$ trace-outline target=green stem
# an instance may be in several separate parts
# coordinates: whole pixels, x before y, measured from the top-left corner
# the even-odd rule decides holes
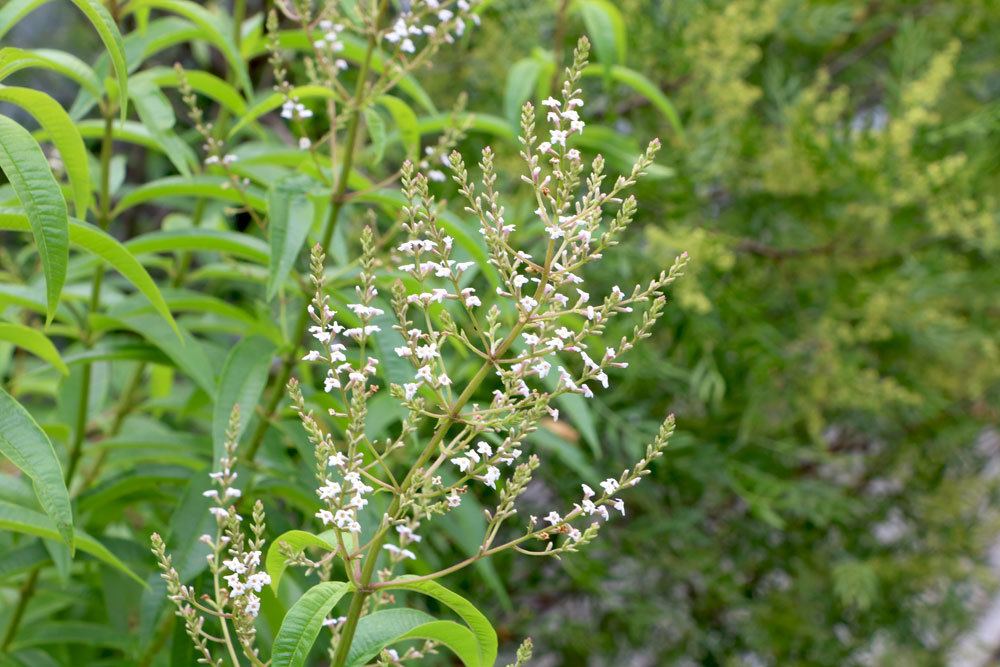
[[[21,586],[18,602],[2,642],[0,645],[0,654],[6,653],[16,634],[25,612],[29,601],[33,595],[42,566],[38,565],[33,568],[24,584]]]
[[[328,252],[332,237],[344,206],[349,177],[353,164],[360,124],[361,108],[372,59],[377,43],[377,30],[373,30],[369,37],[365,56],[359,71],[352,104],[350,109],[344,155],[339,177],[335,189],[331,195],[331,206],[321,243],[324,252]],[[261,445],[272,420],[284,395],[285,388],[299,355],[301,342],[306,332],[309,320],[306,309],[300,307],[300,314],[292,332],[291,346],[283,361],[272,387],[272,392],[261,418],[250,438],[244,457],[245,462],[252,463]],[[382,0],[379,16],[383,13],[386,3]]]

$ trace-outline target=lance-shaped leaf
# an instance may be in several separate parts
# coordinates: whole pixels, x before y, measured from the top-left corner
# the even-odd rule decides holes
[[[57,101],[45,93],[28,88],[0,86],[0,101],[16,104],[32,115],[45,130],[58,150],[73,192],[77,217],[84,218],[91,199],[91,185],[87,151],[80,133],[69,116]]]
[[[95,72],[84,62],[72,54],[57,50],[47,49],[22,49],[14,47],[0,48],[0,81],[18,71],[30,68],[37,68],[44,69],[58,73],[74,81],[93,96],[100,97],[102,89],[101,83]]]
[[[265,338],[257,336],[251,336],[240,341],[230,352],[223,367],[219,381],[213,415],[212,431],[213,443],[213,461],[218,461],[224,453],[224,445],[231,413],[235,405],[239,407],[239,423],[236,435],[237,441],[247,427],[266,384],[275,349],[273,343]]]
[[[50,320],[54,314],[66,276],[69,248],[68,211],[58,184],[51,172],[47,161],[40,147],[27,131],[16,122],[4,116],[0,116],[0,168],[7,177],[22,204],[39,252],[46,283],[48,314]]]
[[[346,667],[364,667],[384,649],[398,642],[410,639],[429,639],[445,645],[456,654],[466,667],[480,667],[481,663],[476,638],[469,629],[453,621],[439,621],[423,612],[411,609],[400,608],[378,611],[360,619],[346,662]]]
[[[416,115],[409,105],[399,98],[388,95],[382,95],[377,99],[377,103],[388,111],[392,117],[403,143],[408,159],[416,160],[419,154],[420,146],[420,134]]]
[[[283,553],[284,549],[290,548],[295,551],[300,551],[309,547],[319,548],[329,552],[338,548],[333,536],[333,531],[328,531],[320,536],[301,530],[292,530],[284,533],[270,543],[265,560],[266,570],[271,579],[271,587],[277,593],[281,579],[287,566],[288,557]]]
[[[176,324],[155,282],[145,269],[126,248],[113,237],[96,227],[87,223],[74,220],[69,223],[69,240],[74,246],[79,247],[104,260],[130,282],[144,295],[159,315],[165,319],[175,333],[179,334]],[[0,209],[0,230],[27,231],[31,229],[28,218],[17,209]]]
[[[289,610],[282,623],[274,642],[272,652],[272,667],[302,667],[306,660],[326,617],[337,603],[352,587],[347,582],[323,582],[310,589]]]
[[[43,513],[5,501],[0,500],[0,529],[13,531],[53,540],[60,540],[61,534],[52,520]],[[80,550],[117,569],[144,586],[146,582],[134,572],[97,539],[77,529],[74,533],[74,546]]]
[[[32,480],[34,491],[41,507],[51,519],[63,541],[72,548],[74,542],[72,511],[68,492],[64,481],[62,469],[52,443],[25,408],[5,391],[0,388],[0,453]]]
[[[269,192],[268,203],[268,215],[269,219],[268,232],[270,248],[269,271],[267,290],[267,300],[273,298],[293,267],[305,241],[322,208],[309,193],[318,184],[310,178],[300,175],[296,175],[278,181]]]
[[[86,16],[88,20],[92,23],[109,54],[116,77],[119,91],[119,102],[121,110],[121,119],[123,123],[127,116],[128,84],[128,70],[122,37],[114,19],[100,0],[71,0]]]
[[[30,327],[14,323],[0,323],[0,340],[9,342],[28,351],[52,365],[64,375],[68,375],[68,369],[55,346],[42,332]]]
[[[26,15],[35,9],[47,3],[50,0],[9,0],[0,7],[0,39]]]
[[[408,590],[420,593],[436,599],[449,608],[463,620],[470,628],[477,644],[480,662],[483,666],[491,666],[496,662],[498,644],[496,632],[486,617],[470,602],[463,597],[439,584],[434,581],[407,581],[407,576],[391,581],[384,589],[389,590]]]

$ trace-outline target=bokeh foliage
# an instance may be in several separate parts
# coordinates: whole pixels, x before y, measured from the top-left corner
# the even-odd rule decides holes
[[[587,281],[606,286],[639,282],[686,249],[694,260],[675,292],[668,323],[613,381],[615,389],[538,434],[533,445],[559,460],[567,474],[550,474],[530,494],[539,511],[557,497],[574,497],[580,481],[633,460],[668,410],[677,414],[678,432],[653,478],[632,495],[629,515],[579,558],[543,563],[506,558],[457,578],[451,586],[494,604],[508,655],[523,635],[533,635],[540,664],[943,665],[993,587],[985,556],[997,533],[995,464],[1000,383],[1000,229],[996,194],[1000,173],[1000,6],[991,1],[793,0],[583,2],[495,0],[483,12],[483,25],[417,79],[442,110],[464,90],[476,119],[460,148],[469,157],[493,143],[500,165],[517,161],[512,122],[523,99],[541,99],[579,34],[591,34],[598,60],[587,75],[588,155],[601,150],[618,170],[654,135],[665,141],[656,171],[639,192],[640,212],[627,244]],[[76,501],[78,526],[99,537],[129,567],[156,582],[145,539],[152,530],[192,537],[202,532],[204,476],[217,417],[206,394],[237,338],[285,344],[296,298],[264,299],[265,267],[218,252],[195,255],[186,278],[164,257],[144,258],[185,331],[195,334],[205,362],[171,363],[170,336],[153,337],[117,282],[106,288],[103,357],[84,350],[71,328],[50,330],[70,365],[68,378],[5,345],[2,368],[7,389],[31,410],[65,458],[72,440],[81,382],[89,382],[95,456],[110,462]],[[5,532],[0,538],[3,623],[35,565],[47,563],[28,613],[20,664],[63,664],[84,654],[88,664],[190,664],[184,636],[158,619],[163,607],[123,574],[80,556],[71,563],[55,540],[29,540]],[[251,494],[266,500],[275,529],[310,511],[309,455],[295,421],[285,413],[263,439],[263,472]],[[174,153],[127,146],[111,162],[116,200],[145,181],[176,173],[178,157],[199,147],[174,90],[157,111],[170,127],[149,142],[174,141]],[[122,217],[114,232],[121,240],[162,229],[187,230],[196,216],[207,229],[261,236],[250,219],[227,215],[224,203],[189,198],[159,200]],[[39,286],[36,258],[22,236],[3,236],[4,283]],[[227,76],[222,58],[197,41],[177,44],[141,68],[174,63]],[[346,287],[366,206],[352,205],[331,252]],[[473,513],[428,551],[460,554],[478,524]],[[84,306],[92,264],[76,261],[67,284],[71,308]],[[40,324],[17,289],[7,289],[5,320]],[[0,500],[30,506],[31,493],[5,475]],[[246,172],[263,187],[286,172],[270,164]],[[527,199],[510,206],[513,221],[526,222],[535,204]],[[191,546],[179,559],[193,575],[203,554]],[[373,159],[363,165],[375,176],[390,169]],[[398,161],[403,151],[390,143],[386,159]],[[86,375],[76,358],[93,357]],[[267,77],[260,57],[253,73]]]

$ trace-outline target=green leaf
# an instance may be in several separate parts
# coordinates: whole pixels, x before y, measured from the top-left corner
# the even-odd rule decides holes
[[[385,590],[410,590],[432,597],[451,609],[455,613],[468,625],[474,635],[478,648],[479,664],[491,666],[496,662],[498,644],[496,633],[486,617],[469,601],[434,581],[416,581],[408,582],[406,576],[387,583]]]
[[[267,245],[258,238],[234,232],[196,228],[153,232],[139,236],[127,242],[124,247],[135,255],[140,255],[160,252],[189,251],[212,251],[226,253],[245,258],[262,265],[269,264],[269,255]]]
[[[0,168],[6,175],[23,206],[40,255],[46,283],[48,314],[48,320],[52,319],[65,280],[68,261],[68,213],[65,201],[41,149],[28,132],[14,121],[4,116],[0,116]]]
[[[387,110],[392,117],[403,143],[408,159],[415,160],[419,157],[420,147],[420,134],[416,115],[409,105],[401,99],[388,95],[382,95],[375,101]]]
[[[178,368],[185,372],[198,386],[210,396],[215,396],[216,382],[213,366],[200,342],[184,329],[177,327],[172,331],[163,327],[160,319],[150,313],[137,312],[119,313],[112,312],[107,315],[94,316],[95,325],[99,325],[103,321],[109,322],[134,332],[144,338],[164,352]]]
[[[167,197],[194,197],[215,199],[233,203],[244,203],[242,194],[230,186],[228,178],[215,176],[204,175],[192,177],[169,177],[148,182],[136,188],[121,199],[111,216],[116,217],[126,210],[134,206]],[[246,193],[246,202],[258,211],[266,210],[266,201],[256,188],[250,187]]]
[[[40,68],[59,73],[74,81],[96,98],[102,95],[102,88],[100,80],[91,68],[84,62],[72,54],[57,50],[47,49],[21,49],[14,47],[0,48],[0,81],[18,71],[28,68]]]
[[[287,96],[281,93],[274,92],[261,99],[244,111],[239,120],[229,131],[229,138],[234,137],[240,131],[264,115],[281,107]],[[316,85],[307,85],[292,88],[288,93],[288,97],[300,99],[322,98],[327,99],[338,99],[338,95],[328,88]]]
[[[213,74],[199,70],[185,70],[184,75],[192,90],[213,100],[229,111],[235,116],[241,116],[246,113],[247,105],[239,91],[223,79]],[[148,80],[160,87],[180,87],[180,78],[178,72],[173,68],[157,67],[143,71],[132,77],[132,81],[141,80]]]
[[[146,270],[130,252],[115,239],[95,226],[71,219],[69,226],[69,242],[87,251],[104,260],[124,277],[143,294],[157,312],[177,332],[177,326],[155,282]],[[0,229],[15,231],[30,231],[29,220],[17,210],[0,209]]]
[[[282,576],[287,567],[287,559],[279,547],[280,542],[297,551],[300,551],[308,547],[316,547],[330,552],[338,548],[335,542],[305,531],[297,530],[289,530],[273,540],[268,549],[265,561],[266,570],[271,579],[271,588],[277,593]]]
[[[275,639],[272,650],[272,667],[303,667],[322,626],[323,621],[338,602],[352,587],[347,582],[323,582],[310,589],[294,604],[285,617]]]
[[[593,43],[599,61],[607,66],[624,63],[626,59],[627,41],[627,34],[624,20],[619,9],[607,0],[577,0],[573,8],[581,14],[589,36]]]
[[[31,479],[36,496],[42,508],[54,524],[62,540],[72,548],[74,541],[73,516],[68,492],[63,477],[63,472],[52,443],[25,408],[5,391],[0,388],[0,451],[15,466]]]
[[[128,69],[122,37],[113,18],[100,0],[71,0],[86,16],[98,33],[111,59],[117,81],[121,111],[121,121],[124,122],[127,116],[128,84]]]
[[[0,101],[16,104],[32,115],[46,131],[59,152],[74,194],[76,212],[78,217],[85,218],[91,199],[91,187],[88,154],[82,138],[72,120],[57,101],[45,93],[27,88],[0,86]]]
[[[378,611],[360,619],[346,661],[346,667],[364,667],[385,648],[395,643],[409,639],[430,639],[445,645],[458,656],[466,667],[480,667],[481,663],[476,638],[468,628],[452,621],[438,621],[426,613],[411,609],[398,608]]]
[[[624,66],[617,65],[610,68],[610,77],[614,80],[631,88],[644,97],[663,114],[675,132],[683,139],[684,131],[680,117],[673,104],[655,83],[640,73]],[[607,74],[608,68],[598,65],[591,65],[583,70],[583,76],[603,76]]]
[[[190,165],[185,159],[184,142],[173,130],[176,120],[172,104],[155,83],[148,78],[136,77],[131,80],[130,97],[144,127],[148,130],[158,143],[166,148],[166,155],[177,170],[184,176],[189,176],[191,171]]]
[[[180,15],[192,22],[199,28],[201,38],[217,47],[228,62],[229,66],[236,75],[245,94],[249,96],[253,91],[244,60],[232,38],[232,30],[228,16],[209,11],[198,4],[187,0],[137,0],[129,6],[132,11],[147,8],[158,9]]]
[[[7,341],[32,353],[47,362],[64,375],[68,375],[68,369],[55,346],[42,332],[27,326],[11,323],[0,323],[0,340]]]
[[[0,39],[25,16],[35,9],[47,3],[50,0],[8,0],[0,9]]]
[[[543,63],[534,57],[529,57],[516,62],[508,71],[504,96],[504,115],[518,128],[521,109],[523,105],[531,96],[534,91],[543,68]]]
[[[239,426],[236,437],[237,441],[247,427],[266,384],[275,347],[271,341],[258,336],[251,336],[240,341],[230,352],[223,367],[219,381],[213,415],[212,429],[213,461],[217,461],[222,457],[230,416],[234,406],[239,406]]]
[[[365,109],[363,113],[370,140],[370,154],[371,164],[377,165],[382,161],[386,144],[386,130],[385,123],[380,114],[375,109]]]
[[[291,270],[321,209],[308,194],[318,184],[310,178],[300,175],[293,175],[276,182],[269,192],[268,203],[268,215],[269,219],[268,232],[270,248],[269,259],[269,272],[266,295],[269,301],[273,298]]]

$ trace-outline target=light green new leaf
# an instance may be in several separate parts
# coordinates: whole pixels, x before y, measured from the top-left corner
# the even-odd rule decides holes
[[[52,365],[64,375],[68,375],[68,369],[55,346],[42,332],[27,326],[11,323],[0,323],[0,340],[9,342],[30,352]]]
[[[416,115],[409,105],[401,99],[388,95],[382,95],[375,101],[387,110],[392,117],[403,143],[408,159],[414,160],[418,158],[420,150],[420,134]]]
[[[573,8],[581,14],[589,36],[593,42],[598,61],[607,66],[624,63],[626,59],[627,47],[627,33],[624,20],[619,9],[613,4],[607,0],[577,0]]]
[[[386,130],[385,123],[381,115],[374,109],[364,109],[363,114],[370,141],[370,147],[369,151],[371,164],[378,165],[382,161],[386,144]]]
[[[5,391],[0,388],[0,453],[32,480],[34,491],[40,505],[54,524],[62,540],[72,548],[74,541],[73,516],[68,492],[63,477],[63,472],[52,443],[25,408]]]
[[[68,212],[65,201],[40,147],[27,131],[14,121],[4,116],[0,116],[0,168],[6,175],[23,206],[40,255],[47,290],[48,318],[52,319],[66,276],[69,249]]]
[[[346,661],[346,667],[364,667],[384,649],[398,642],[410,639],[430,639],[445,645],[458,656],[466,667],[477,667],[481,665],[476,638],[469,629],[452,621],[438,621],[426,613],[414,609],[397,608],[378,611],[360,619]]]
[[[6,501],[0,501],[0,529],[13,531],[59,541],[62,535],[50,518],[44,514]],[[96,539],[80,530],[75,530],[74,535],[74,546],[80,550],[117,569],[144,586],[146,582],[134,572]]]
[[[84,218],[91,200],[91,184],[87,151],[80,133],[69,116],[57,101],[45,93],[28,88],[0,86],[0,102],[7,102],[19,106],[32,115],[45,130],[59,152],[73,191],[77,217]]]
[[[120,200],[112,216],[116,217],[122,212],[134,206],[167,197],[192,197],[209,198],[234,203],[244,204],[243,194],[229,186],[228,178],[203,175],[191,177],[168,177],[148,182],[132,190]],[[257,189],[251,187],[245,194],[247,203],[256,210],[266,210],[266,201]]]
[[[323,582],[310,589],[294,604],[285,617],[275,639],[272,650],[272,667],[303,667],[322,626],[323,621],[341,598],[353,588],[347,582]]]
[[[101,82],[92,69],[83,61],[71,54],[62,51],[49,49],[22,49],[14,47],[0,48],[0,81],[18,71],[30,68],[39,68],[59,73],[74,81],[95,97],[100,97],[102,93]]]
[[[271,188],[268,198],[268,215],[269,219],[268,232],[270,248],[269,273],[266,295],[269,301],[273,298],[291,270],[321,209],[310,196],[310,191],[318,185],[313,179],[301,175],[294,175],[280,180]]]
[[[225,58],[247,96],[252,95],[252,85],[243,59],[233,39],[228,17],[220,13],[211,12],[197,3],[186,0],[137,0],[129,6],[132,11],[148,8],[158,9],[180,15],[192,22],[199,28],[201,38],[217,47]]]
[[[329,551],[335,550],[337,546],[333,539],[326,539],[322,536],[299,530],[291,530],[284,533],[270,543],[265,560],[266,570],[270,577],[272,590],[277,593],[282,576],[287,567],[287,557],[283,554],[279,544],[284,544],[296,551],[302,550],[308,547],[314,547]]]
[[[275,349],[273,343],[265,338],[257,336],[251,336],[240,341],[230,352],[223,367],[219,381],[213,415],[212,431],[213,453],[213,461],[218,461],[224,453],[224,445],[231,413],[235,405],[239,407],[239,424],[236,436],[237,441],[247,427],[266,384],[269,370]]]
[[[117,81],[121,111],[121,121],[124,122],[127,116],[128,84],[128,70],[123,41],[114,19],[100,0],[71,0],[86,16],[98,33],[110,57]]]
[[[496,662],[498,643],[496,633],[489,621],[475,606],[463,597],[439,584],[434,581],[417,581],[407,582],[407,576],[391,581],[385,590],[411,590],[436,599],[449,608],[467,624],[475,637],[478,648],[480,664],[491,666]]]

